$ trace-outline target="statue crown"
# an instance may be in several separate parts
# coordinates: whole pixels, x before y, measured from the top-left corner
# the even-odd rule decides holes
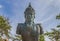
[[[32,8],[31,4],[30,2],[24,13],[26,14],[35,14],[35,10]],[[33,12],[34,12],[34,13],[33,13]]]

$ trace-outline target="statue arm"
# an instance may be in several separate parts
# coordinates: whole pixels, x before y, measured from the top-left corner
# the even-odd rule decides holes
[[[39,34],[43,34],[43,29],[41,25],[42,24],[37,24],[38,32]]]
[[[40,34],[43,34],[43,29],[40,24]]]
[[[21,34],[21,30],[22,28],[20,24],[18,24],[16,32],[16,34]]]

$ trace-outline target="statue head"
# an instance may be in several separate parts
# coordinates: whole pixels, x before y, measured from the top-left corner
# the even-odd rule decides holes
[[[29,4],[29,5],[26,9],[24,13],[25,13],[25,21],[30,22],[34,21],[35,15],[35,11],[32,7],[30,3]]]

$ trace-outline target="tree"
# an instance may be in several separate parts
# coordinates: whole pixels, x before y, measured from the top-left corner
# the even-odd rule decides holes
[[[57,18],[59,21],[60,17],[60,14],[56,16],[56,20]],[[60,27],[60,23],[59,25],[56,26],[59,27]]]
[[[11,28],[11,27],[9,23],[8,19],[2,16],[0,16],[0,39],[2,36],[11,37],[9,36]]]
[[[60,19],[60,14],[56,16],[56,19]]]
[[[44,39],[44,35],[42,34],[40,35],[39,36],[39,41],[46,41]]]
[[[45,33],[45,36],[46,34],[49,38],[50,39],[53,41],[60,41],[60,27],[59,29],[60,25],[60,24],[58,25],[57,26],[58,29],[52,29],[52,31],[50,32]],[[56,19],[60,19],[60,14],[56,16]]]
[[[56,29],[52,29],[52,31],[50,32],[45,33],[45,36],[46,34],[49,38],[50,39],[54,41],[59,41],[60,37],[60,30]]]
[[[14,35],[14,37],[11,37],[11,40],[14,41],[21,41],[22,39],[21,35]]]

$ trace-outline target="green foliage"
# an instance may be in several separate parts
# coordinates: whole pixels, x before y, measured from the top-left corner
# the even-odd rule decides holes
[[[60,25],[58,25],[57,28],[60,28]]]
[[[56,16],[56,19],[60,19],[60,14]],[[59,28],[60,26],[60,24],[56,26]]]
[[[53,41],[56,40],[54,41],[58,41],[60,38],[60,30],[54,29],[51,30],[53,31],[45,33],[45,36],[46,34],[49,38],[50,39]]]
[[[15,35],[16,39],[21,40],[22,39],[21,35]]]
[[[10,34],[11,27],[8,20],[6,18],[2,16],[0,16],[0,36],[1,38],[4,34],[6,37],[9,37],[9,32]]]
[[[2,38],[0,36],[0,41],[2,41]]]
[[[60,14],[56,16],[56,19],[60,19]]]
[[[52,31],[50,32],[45,33],[45,36],[46,34],[49,38],[50,39],[53,41],[60,41],[60,27],[59,29],[60,25],[57,26],[58,29],[52,29]],[[56,16],[56,19],[60,19],[60,14]]]
[[[39,35],[39,41],[46,41],[44,39],[44,35]]]
[[[15,35],[15,37],[13,37],[11,36],[12,41],[17,41],[15,40],[21,41],[22,39],[21,35]]]

